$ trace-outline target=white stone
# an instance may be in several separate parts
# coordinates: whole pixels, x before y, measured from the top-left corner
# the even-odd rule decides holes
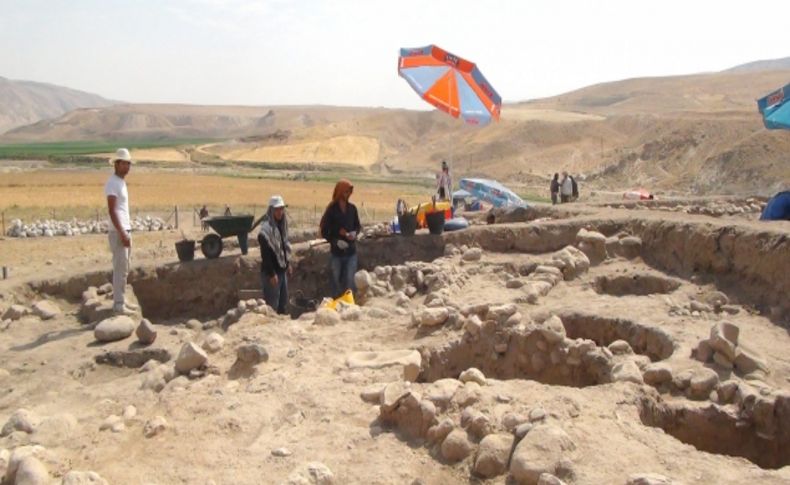
[[[680,485],[679,483],[675,482],[671,479],[662,475],[651,473],[641,473],[629,475],[626,485]]]
[[[124,339],[128,337],[134,332],[135,328],[134,323],[130,317],[123,315],[119,315],[101,321],[94,329],[94,335],[97,341],[102,342],[110,342]]]
[[[422,326],[439,326],[446,322],[449,317],[449,310],[443,306],[438,308],[424,308],[415,312],[415,316],[413,318]]]
[[[27,456],[19,462],[15,475],[14,485],[49,485],[50,479],[47,469],[35,456]]]
[[[462,255],[462,260],[471,262],[472,261],[479,261],[483,255],[482,249],[478,248],[471,248],[464,252],[463,257]]]
[[[337,311],[331,309],[325,308],[320,308],[316,313],[314,321],[314,325],[319,325],[326,326],[339,324],[341,320],[340,316]]]
[[[8,320],[15,321],[30,313],[30,310],[26,307],[22,305],[15,304],[8,308],[4,313],[0,320]]]
[[[135,333],[141,344],[149,345],[155,342],[157,336],[157,332],[154,327],[152,323],[147,319],[142,319],[135,332]]]
[[[178,372],[185,374],[192,370],[200,367],[206,363],[208,359],[206,352],[191,341],[183,345],[176,360],[175,367]]]
[[[211,332],[205,339],[201,347],[208,353],[214,353],[218,352],[223,349],[224,343],[224,338],[219,334],[215,332]]]
[[[42,420],[34,413],[24,408],[20,408],[13,413],[3,427],[0,436],[7,436],[16,431],[24,432],[30,434],[34,432]]]
[[[145,423],[144,428],[144,435],[147,439],[155,436],[165,430],[168,426],[167,422],[164,417],[160,416],[156,416]]]
[[[469,382],[475,382],[481,386],[485,386],[487,381],[485,375],[479,369],[475,368],[470,368],[460,373],[459,380],[464,383]]]

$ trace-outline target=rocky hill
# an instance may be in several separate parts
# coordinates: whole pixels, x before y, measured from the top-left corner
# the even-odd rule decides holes
[[[27,125],[46,119],[56,118],[75,109],[82,108],[109,106],[115,102],[94,94],[49,84],[26,81],[16,81],[0,77],[0,134],[16,127]]]
[[[275,163],[347,164],[386,174],[431,174],[442,159],[449,160],[457,176],[487,176],[542,192],[551,173],[567,170],[580,175],[588,189],[619,190],[634,186],[694,193],[756,193],[768,195],[790,183],[790,132],[768,132],[763,126],[754,100],[790,80],[790,70],[737,69],[733,71],[683,76],[632,79],[595,85],[553,97],[504,105],[501,121],[483,128],[469,127],[439,112],[367,108],[313,106],[267,107],[167,105],[121,105],[72,111],[55,120],[47,120],[12,130],[0,138],[0,142],[120,139],[159,139],[208,138],[226,140],[200,147],[198,151],[216,160]]]

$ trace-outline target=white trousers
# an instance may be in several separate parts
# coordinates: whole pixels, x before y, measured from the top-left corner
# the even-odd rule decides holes
[[[123,246],[120,236],[116,231],[109,231],[108,236],[112,254],[113,268],[113,300],[115,306],[120,306],[124,304],[125,300],[125,293],[126,281],[129,269],[131,253],[131,248]],[[131,242],[131,236],[128,232],[127,234]]]

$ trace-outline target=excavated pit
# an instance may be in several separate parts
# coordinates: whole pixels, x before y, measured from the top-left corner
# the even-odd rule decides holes
[[[673,292],[681,286],[681,281],[676,279],[646,272],[632,272],[627,274],[598,276],[595,280],[594,286],[596,293],[617,296],[631,295],[642,296],[654,294],[667,294]]]
[[[605,317],[597,315],[572,312],[560,313],[560,315],[568,337],[575,339],[579,338],[593,340],[598,346],[607,346],[618,340],[627,341],[635,353],[648,356],[653,362],[669,358],[674,352],[675,344],[671,336],[661,329],[640,324],[627,319]]]
[[[644,397],[640,403],[640,417],[643,424],[660,428],[673,437],[702,451],[745,458],[763,468],[775,469],[790,465],[790,396],[783,395],[770,400],[762,398],[748,398],[740,404],[727,406],[712,404],[701,406],[692,406],[688,404],[671,404]]]
[[[468,335],[437,348],[422,349],[423,363],[419,381],[432,382],[445,378],[457,378],[464,370],[474,367],[482,371],[486,376],[504,380],[511,379],[528,379],[550,385],[558,385],[574,387],[583,387],[603,384],[611,381],[612,359],[589,342],[581,346],[566,340],[555,341],[547,340],[541,331],[522,331],[481,333],[476,339]]]

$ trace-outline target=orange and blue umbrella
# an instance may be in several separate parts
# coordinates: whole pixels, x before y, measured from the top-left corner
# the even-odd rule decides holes
[[[790,83],[782,88],[777,90],[758,100],[758,108],[763,117],[764,125],[769,129],[790,129]]]
[[[400,52],[398,72],[425,101],[456,118],[462,118],[466,123],[474,125],[485,125],[499,119],[501,108],[501,98],[474,63],[450,53],[434,45],[417,48],[402,48]]]

